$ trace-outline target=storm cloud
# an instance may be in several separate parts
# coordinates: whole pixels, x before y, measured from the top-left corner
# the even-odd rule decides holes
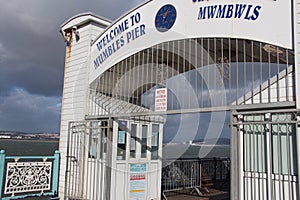
[[[144,1],[138,0],[86,1],[72,0],[66,0],[62,1],[56,0],[25,0],[21,2],[18,0],[12,0],[8,1],[0,0],[1,5],[0,10],[0,22],[1,26],[0,31],[0,130],[9,130],[29,132],[59,132],[60,110],[61,99],[63,84],[63,80],[65,49],[64,43],[59,32],[59,26],[76,14],[87,12],[91,12],[109,19],[114,20]]]

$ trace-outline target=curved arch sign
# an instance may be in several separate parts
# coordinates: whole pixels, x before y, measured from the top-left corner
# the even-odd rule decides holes
[[[153,0],[147,2],[131,11],[119,19],[103,32],[92,45],[91,50],[91,61],[89,81],[91,83],[101,74],[109,68],[120,61],[129,56],[144,49],[163,42],[187,38],[214,37],[242,38],[252,40],[260,41],[291,49],[293,48],[292,34],[292,2],[289,0],[193,0]]]

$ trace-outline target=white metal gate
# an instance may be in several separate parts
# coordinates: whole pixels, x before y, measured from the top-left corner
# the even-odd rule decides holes
[[[67,152],[66,187],[65,195],[67,199],[97,199],[102,200],[107,199],[107,180],[109,179],[106,173],[107,169],[106,159],[107,157],[107,148],[109,137],[109,120],[104,120],[77,122],[71,122],[69,126],[68,147]]]
[[[294,200],[299,199],[298,173],[297,148],[297,127],[299,116],[299,111],[291,110],[284,110],[280,111],[239,112],[232,114],[232,148],[238,153],[233,153],[231,161],[237,164],[233,166],[239,171],[233,171],[239,175],[231,176],[238,178],[232,182],[238,185],[238,199],[251,200],[264,200],[262,199],[275,200],[285,199]]]

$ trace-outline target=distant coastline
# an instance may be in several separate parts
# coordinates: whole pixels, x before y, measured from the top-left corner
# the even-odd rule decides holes
[[[0,131],[0,139],[7,139],[24,140],[35,140],[33,141],[40,140],[48,140],[55,141],[59,140],[59,134],[57,133],[26,133],[22,132],[8,131]]]
[[[15,138],[6,139],[0,138],[0,140],[5,141],[13,141],[28,142],[38,142],[36,141],[41,142],[57,142],[60,140],[58,139],[13,139]]]

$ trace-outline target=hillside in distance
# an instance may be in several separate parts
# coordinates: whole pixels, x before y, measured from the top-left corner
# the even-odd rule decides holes
[[[59,140],[59,134],[57,133],[27,133],[23,132],[9,131],[0,131],[0,139],[12,139],[29,140]]]

